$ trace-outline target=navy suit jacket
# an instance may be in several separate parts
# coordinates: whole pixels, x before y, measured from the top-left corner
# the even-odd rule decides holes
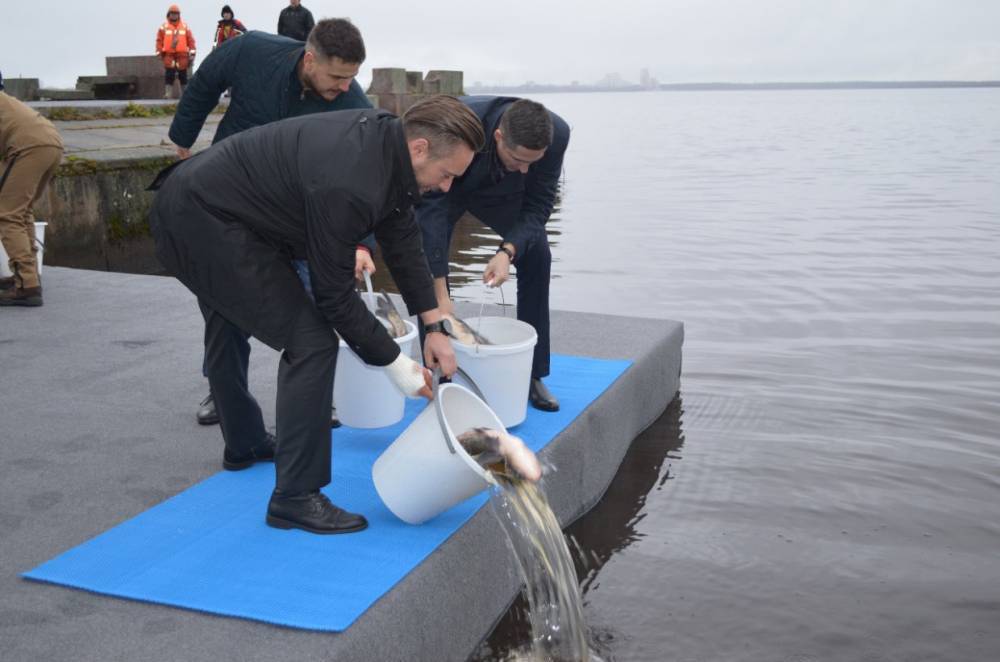
[[[564,155],[569,142],[570,128],[563,119],[550,111],[554,129],[553,140],[542,159],[532,164],[527,173],[506,172],[501,180],[495,183],[492,164],[497,157],[494,133],[506,108],[517,99],[512,97],[470,96],[460,98],[482,121],[487,140],[484,150],[476,155],[465,173],[454,181],[448,193],[425,196],[415,212],[423,234],[425,249],[435,278],[446,274],[451,228],[462,214],[468,211],[500,234],[504,241],[515,245],[515,255],[522,255],[531,244],[545,237],[545,227],[554,206]]]

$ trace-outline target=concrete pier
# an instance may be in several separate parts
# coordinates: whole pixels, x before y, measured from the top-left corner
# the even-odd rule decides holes
[[[193,296],[172,278],[45,267],[45,307],[0,310],[0,363],[7,386],[0,421],[0,657],[7,662],[82,660],[234,661],[315,660],[464,660],[516,596],[519,586],[500,526],[486,507],[341,634],[316,633],[115,598],[21,580],[17,575],[140,513],[220,470],[222,446],[218,427],[199,427],[193,412],[206,387],[201,375],[202,322]],[[549,500],[564,526],[589,510],[602,496],[632,440],[662,413],[678,391],[683,327],[678,322],[553,311],[553,350],[562,353],[634,360],[634,365],[542,452],[559,470],[546,479]],[[269,422],[273,423],[277,354],[254,342],[250,381]],[[266,572],[270,559],[246,559],[247,572]],[[477,315],[479,306],[459,306],[459,315]]]
[[[148,265],[153,263],[148,235],[148,214],[153,194],[145,190],[157,172],[176,159],[175,148],[167,136],[172,116],[153,116],[54,122],[63,137],[66,153],[57,175],[34,208],[36,217],[49,222],[45,251],[45,264],[119,271],[148,271]],[[214,114],[209,117],[193,149],[198,150],[210,144],[221,115]],[[103,101],[87,106],[73,105],[77,112],[109,107],[118,111],[126,106],[125,102]],[[33,106],[40,109],[64,108],[68,106],[37,101]]]

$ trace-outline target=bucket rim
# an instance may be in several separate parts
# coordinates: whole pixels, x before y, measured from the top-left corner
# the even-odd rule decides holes
[[[452,346],[457,350],[468,356],[483,355],[503,355],[521,353],[533,348],[537,345],[538,337],[537,331],[527,322],[511,318],[499,316],[475,316],[463,320],[472,328],[476,328],[472,321],[481,319],[486,320],[501,320],[506,324],[524,328],[531,331],[530,337],[516,343],[494,344],[480,344],[468,345],[452,340]]]
[[[404,335],[393,339],[397,344],[402,345],[415,339],[417,335],[417,327],[411,321],[404,319],[403,321],[409,331]],[[337,334],[340,349],[350,348],[340,334]]]

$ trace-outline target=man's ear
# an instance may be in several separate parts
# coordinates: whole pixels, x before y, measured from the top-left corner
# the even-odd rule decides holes
[[[494,139],[496,143],[498,143],[502,142],[503,136],[502,132],[500,128],[496,128],[494,132]]]
[[[429,153],[429,141],[425,138],[422,137],[413,139],[409,142],[409,146],[411,157],[418,157],[422,159],[426,159]]]

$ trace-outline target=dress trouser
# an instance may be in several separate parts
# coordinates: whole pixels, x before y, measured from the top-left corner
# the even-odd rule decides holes
[[[309,296],[313,298],[311,283],[307,262],[303,260],[293,260],[293,265]],[[243,356],[243,371],[246,372],[248,368],[248,362],[251,349],[249,343],[250,334],[240,331],[238,339],[235,335],[231,341],[238,344]],[[203,358],[202,375],[207,378],[207,353]],[[206,329],[204,343],[207,349],[209,340],[207,326]]]
[[[517,273],[517,319],[531,325],[536,331],[538,338],[534,349],[531,376],[534,380],[550,375],[550,328],[549,297],[552,256],[544,224],[541,231],[532,236],[520,253],[515,256],[515,266]],[[510,207],[499,213],[492,213],[488,207],[472,204],[469,211],[503,238],[513,234],[516,225],[521,222],[520,213],[511,213]]]
[[[63,151],[60,147],[40,146],[25,150],[11,160],[0,163],[0,178],[3,182],[0,192],[0,240],[9,258],[9,268],[16,278],[16,287],[31,288],[40,286],[37,266],[34,219],[32,207],[41,196],[60,163]]]
[[[549,294],[551,267],[551,253],[547,238],[543,233],[541,238],[530,243],[522,255],[516,256],[517,284],[517,318],[531,325],[536,331],[538,338],[534,350],[532,366],[532,379],[538,379],[550,375],[550,333]]]
[[[302,306],[281,356],[278,371],[276,416],[278,445],[275,462],[277,488],[292,493],[318,489],[328,484],[331,478],[331,443],[329,413],[338,346],[336,336],[312,303]],[[206,325],[206,367],[226,446],[232,453],[243,454],[264,443],[266,433],[259,405],[249,392],[247,382],[248,345],[246,333],[227,320],[203,301],[198,300]]]

